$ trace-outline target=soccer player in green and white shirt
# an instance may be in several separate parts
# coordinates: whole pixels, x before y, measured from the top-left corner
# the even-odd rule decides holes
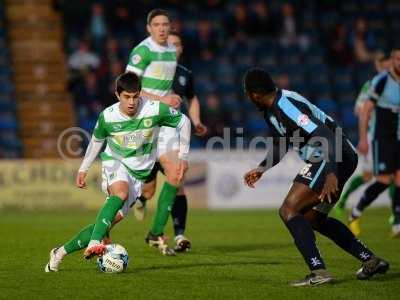
[[[137,45],[131,52],[126,70],[128,72],[134,72],[141,78],[143,89],[142,94],[177,108],[181,102],[181,98],[172,92],[172,86],[177,64],[176,48],[170,43],[168,43],[168,38],[170,31],[170,19],[167,11],[160,9],[154,9],[148,14],[147,21],[147,30],[150,36]],[[175,179],[177,171],[176,157],[178,145],[177,133],[175,129],[164,126],[160,128],[159,138],[157,144],[157,158],[164,170],[168,182]],[[158,230],[153,226],[146,237],[146,241],[151,245],[157,247],[159,239],[164,237],[164,230]],[[160,210],[162,206],[167,210],[171,210],[173,206],[166,206],[163,199],[163,194],[160,194],[157,204]],[[147,186],[152,183],[147,183],[143,193],[147,194]]]
[[[352,193],[361,186],[371,180],[373,176],[372,167],[372,155],[370,150],[367,155],[359,154],[360,158],[360,163],[362,167],[362,173],[352,177],[348,184],[346,188],[343,192],[338,202],[335,207],[334,211],[337,216],[341,217],[344,213],[347,200],[351,193]],[[357,97],[354,111],[356,116],[358,117],[361,108],[365,102],[369,97],[368,91],[369,91],[371,84],[371,80],[364,83]],[[374,62],[375,68],[378,73],[390,68],[390,58],[383,53],[377,53]],[[375,122],[375,118],[373,116],[370,121],[370,124],[369,128],[374,128],[371,123]],[[353,232],[355,235],[359,234],[358,230],[354,230]],[[369,136],[372,134],[370,131]]]
[[[161,126],[168,126],[174,128],[179,134],[179,168],[177,178],[181,180],[185,169],[187,165],[186,161],[189,149],[190,137],[190,122],[187,117],[174,109],[159,101],[153,101],[140,95],[141,87],[139,79],[134,73],[125,73],[118,77],[116,84],[116,92],[119,102],[105,109],[100,115],[91,140],[77,176],[76,184],[80,189],[86,186],[85,178],[89,168],[106,142],[105,152],[101,153],[103,181],[103,190],[107,195],[107,199],[98,214],[94,223],[87,226],[63,246],[50,250],[50,260],[45,268],[46,272],[58,271],[59,266],[64,256],[87,247],[84,253],[85,258],[90,258],[95,255],[102,255],[105,250],[105,245],[101,243],[113,225],[122,219],[127,213],[142,191],[143,182],[150,173],[156,160],[155,143],[155,131]],[[168,183],[164,185],[162,192],[168,206],[175,197],[178,182]],[[155,226],[160,228],[164,227],[169,215],[168,211],[163,215],[164,211],[157,211]],[[165,244],[164,250],[169,250]]]

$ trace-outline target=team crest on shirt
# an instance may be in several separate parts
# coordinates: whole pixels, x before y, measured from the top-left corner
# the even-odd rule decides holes
[[[136,65],[136,64],[140,63],[141,59],[141,56],[137,54],[136,54],[132,56],[131,60],[132,64]]]
[[[297,124],[300,126],[306,126],[308,125],[310,120],[308,116],[306,114],[302,114],[298,116],[297,120]]]
[[[143,122],[144,126],[147,127],[151,127],[152,125],[152,119],[145,119]]]
[[[179,75],[178,80],[180,84],[180,85],[185,86],[186,84],[186,78],[184,76],[180,76]]]

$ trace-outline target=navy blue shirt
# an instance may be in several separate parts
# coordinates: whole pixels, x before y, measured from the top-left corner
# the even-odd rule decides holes
[[[285,90],[278,90],[278,91],[272,106],[264,110],[264,117],[271,130],[271,135],[273,138],[273,155],[268,157],[260,165],[267,166],[268,162],[272,166],[278,163],[290,146],[298,152],[301,158],[306,161],[312,156],[317,157],[324,155],[323,159],[327,161],[327,165],[331,172],[336,172],[335,156],[336,150],[335,131],[338,127],[333,119],[305,98],[296,92]],[[328,142],[328,153],[324,154],[321,150],[320,136]],[[289,139],[297,135],[303,141],[296,145]],[[280,137],[286,142],[284,146]],[[317,139],[311,140],[314,136]],[[269,159],[273,161],[266,161]]]

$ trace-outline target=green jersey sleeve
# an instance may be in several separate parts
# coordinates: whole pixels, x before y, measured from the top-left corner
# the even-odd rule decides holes
[[[356,106],[361,105],[361,103],[368,99],[368,92],[370,88],[372,82],[368,81],[366,82],[365,82],[360,91],[357,97],[356,102]]]
[[[108,135],[106,128],[105,123],[103,112],[102,112],[99,117],[95,127],[94,130],[93,135],[98,139],[105,139]]]
[[[135,47],[131,52],[129,56],[129,59],[128,64],[126,68],[126,71],[131,72],[133,72],[139,76],[143,76],[142,75],[147,67],[150,63],[150,51],[147,47],[142,45],[142,46]]]
[[[180,122],[182,118],[182,113],[164,103],[160,102],[159,106],[160,126],[164,126],[176,128]]]

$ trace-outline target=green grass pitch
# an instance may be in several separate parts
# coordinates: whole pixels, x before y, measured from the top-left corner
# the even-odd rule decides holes
[[[81,252],[67,257],[58,273],[44,273],[43,268],[48,259],[48,250],[67,239],[83,226],[95,219],[95,212],[66,211],[62,212],[0,212],[0,299],[104,299],[190,299],[382,299],[400,299],[400,241],[389,238],[388,209],[370,209],[362,219],[363,231],[361,238],[378,254],[391,262],[391,270],[386,274],[363,282],[355,280],[355,272],[361,264],[324,238],[318,235],[319,245],[328,267],[336,280],[333,284],[310,288],[292,288],[287,286],[287,282],[304,276],[307,272],[306,266],[295,248],[289,235],[279,218],[276,210],[244,211],[194,211],[190,213],[188,233],[193,242],[193,252],[172,257],[163,257],[157,251],[144,244],[144,238],[151,218],[139,223],[131,215],[113,230],[113,240],[126,247],[130,256],[130,263],[127,272],[122,274],[103,274],[98,271],[94,261],[84,261]],[[171,227],[168,223],[168,234],[171,235]]]

